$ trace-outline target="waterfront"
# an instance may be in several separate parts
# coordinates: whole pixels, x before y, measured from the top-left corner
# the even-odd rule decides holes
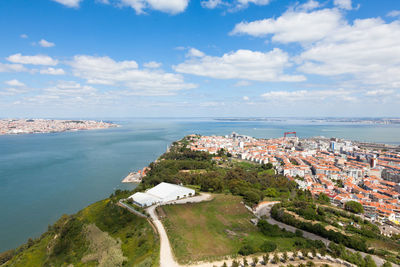
[[[131,120],[112,120],[123,127],[103,130],[30,135],[8,136],[0,136],[0,211],[3,218],[0,222],[0,251],[15,247],[25,242],[27,238],[40,235],[52,223],[64,213],[72,213],[95,201],[107,197],[115,188],[133,188],[132,185],[123,185],[121,181],[129,172],[143,168],[165,151],[168,144],[188,134],[199,133],[204,135],[221,134],[229,134],[233,131],[260,138],[269,138],[282,136],[285,131],[297,131],[299,137],[306,137],[323,135],[365,141],[395,144],[400,144],[400,125],[372,125],[299,121],[264,122],[260,121],[217,121],[209,119],[133,119]]]

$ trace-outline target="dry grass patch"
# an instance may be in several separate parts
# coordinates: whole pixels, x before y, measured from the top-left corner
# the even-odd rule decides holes
[[[97,261],[99,267],[116,266],[122,266],[125,258],[121,249],[121,241],[113,238],[107,233],[102,231],[94,224],[90,224],[86,226],[84,231],[87,239],[89,242],[89,247],[90,253],[82,258],[82,262],[86,263],[92,261]]]

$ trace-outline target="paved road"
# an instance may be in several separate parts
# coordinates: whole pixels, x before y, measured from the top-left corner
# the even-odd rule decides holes
[[[270,217],[270,213],[272,206],[279,202],[264,202],[257,206],[254,212],[255,215],[259,218],[262,216],[267,216],[267,222],[274,225],[278,225],[281,229],[286,229],[287,231],[294,232],[297,228],[294,227],[283,223],[278,221]],[[327,247],[331,241],[329,241],[329,240],[309,232],[299,229],[303,232],[303,236],[309,239],[314,240],[319,240],[323,242]],[[380,257],[362,252],[360,252],[363,257],[367,256],[365,255],[370,255],[374,260],[378,267],[384,264],[385,260],[381,259]],[[356,252],[356,251],[350,248],[345,248],[352,252]],[[398,267],[400,266],[393,263],[392,262],[392,266],[396,266]]]
[[[155,205],[148,208],[147,211],[149,213],[152,220],[159,234],[160,238],[160,267],[178,267],[180,266],[175,259],[173,255],[170,243],[165,229],[162,223],[159,219],[155,211],[155,209],[160,205]],[[180,204],[200,202],[205,201],[211,199],[211,194],[202,193],[202,194],[194,197],[177,200],[166,203],[167,204]]]

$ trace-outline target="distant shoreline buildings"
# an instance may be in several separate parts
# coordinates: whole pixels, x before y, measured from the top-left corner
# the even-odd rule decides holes
[[[115,127],[119,126],[116,124],[107,122],[90,120],[59,120],[37,119],[2,119],[0,122],[0,135],[30,134],[37,133],[52,133],[68,131],[90,130],[103,129]]]

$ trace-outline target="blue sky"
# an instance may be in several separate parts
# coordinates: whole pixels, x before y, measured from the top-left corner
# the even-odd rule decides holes
[[[294,1],[272,0],[71,0],[1,0],[0,5],[0,117],[69,117],[206,116],[400,116],[400,3],[396,0],[302,0]]]

